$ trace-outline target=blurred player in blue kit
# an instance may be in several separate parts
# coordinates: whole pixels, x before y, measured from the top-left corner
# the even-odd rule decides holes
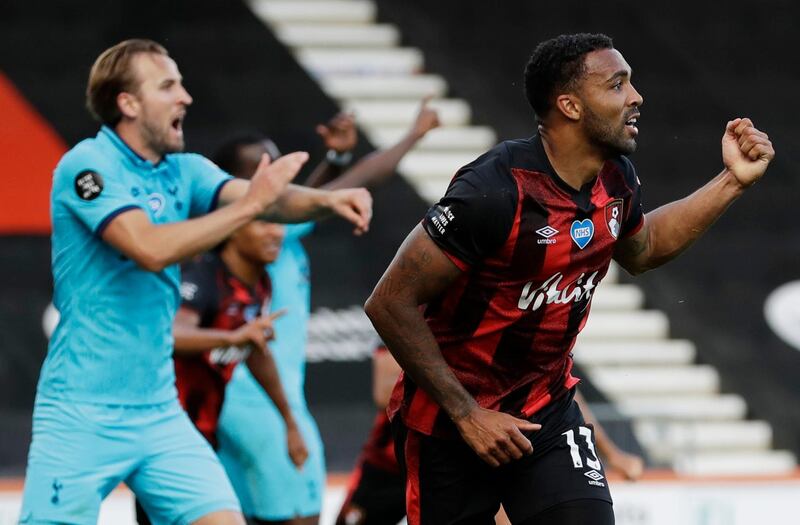
[[[253,524],[273,524],[312,525],[318,522],[325,485],[325,468],[323,444],[316,424],[308,409],[304,395],[306,334],[310,308],[309,261],[301,239],[313,231],[314,223],[288,226],[280,254],[267,268],[273,284],[272,310],[285,309],[287,314],[275,321],[276,340],[270,344],[289,403],[310,453],[301,471],[290,460],[286,448],[286,427],[275,406],[246,367],[238,367],[228,387],[218,429],[218,454],[240,499],[244,513]],[[316,168],[306,183],[328,189],[375,185],[391,177],[401,159],[427,132],[439,125],[438,115],[424,100],[407,134],[392,147],[372,153],[347,169],[341,164],[357,141],[353,118],[342,113],[317,129],[329,149],[328,160]],[[215,157],[219,164],[238,176],[249,177],[255,170],[258,158],[265,152],[279,156],[276,144],[263,137],[252,136],[235,139],[223,146]],[[253,426],[254,416],[259,424]]]
[[[103,126],[96,137],[85,140],[66,153],[54,172],[52,196],[54,303],[62,316],[51,340],[38,385],[20,523],[96,523],[101,500],[123,481],[132,489],[155,524],[244,524],[237,500],[211,447],[197,432],[177,401],[174,377],[172,323],[180,302],[178,262],[215,246],[256,217],[278,222],[295,222],[336,213],[354,223],[358,232],[366,231],[371,215],[371,198],[365,190],[318,191],[288,185],[308,157],[304,152],[291,153],[272,163],[264,156],[250,181],[235,180],[200,155],[184,154],[183,122],[191,100],[176,64],[161,45],[147,40],[126,40],[101,53],[91,70],[87,90],[87,108]]]

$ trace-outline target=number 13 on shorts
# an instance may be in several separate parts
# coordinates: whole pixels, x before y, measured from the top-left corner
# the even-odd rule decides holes
[[[588,451],[586,458],[586,465],[590,468],[596,470],[601,470],[601,464],[596,453],[592,437],[592,429],[581,425],[578,429],[580,436],[584,438]],[[574,467],[577,468],[583,468],[584,464],[578,444],[576,443],[574,430],[571,429],[561,434],[566,436],[566,440],[569,447]]]

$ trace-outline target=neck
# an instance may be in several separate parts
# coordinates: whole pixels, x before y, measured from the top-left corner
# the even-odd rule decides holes
[[[114,129],[118,136],[138,155],[154,164],[158,164],[162,158],[163,155],[152,148],[143,137],[140,128],[131,122],[127,121],[123,118]]]
[[[584,137],[577,134],[566,126],[550,127],[541,124],[539,131],[547,157],[559,177],[571,187],[577,190],[597,176],[606,160],[606,155],[588,142]]]
[[[255,287],[262,276],[264,272],[264,265],[259,263],[254,263],[243,256],[233,245],[234,244],[230,242],[226,244],[221,253],[221,257],[228,269],[232,274],[250,287]]]

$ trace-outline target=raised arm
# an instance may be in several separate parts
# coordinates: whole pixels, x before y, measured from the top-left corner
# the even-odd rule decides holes
[[[728,121],[722,140],[722,152],[724,167],[721,173],[705,185],[687,197],[660,207],[645,215],[645,224],[637,233],[628,238],[618,241],[614,257],[630,274],[638,274],[662,265],[680,254],[702,235],[743,192],[762,177],[775,153],[767,135],[754,127],[749,118]]]
[[[285,222],[292,223],[320,219],[332,214],[342,217],[355,225],[355,234],[359,235],[368,231],[372,213],[372,198],[368,191],[362,188],[345,189],[334,191],[318,190],[295,185],[284,185],[285,189],[265,206],[261,207],[256,215],[260,218],[272,222]],[[302,154],[293,153],[281,157],[270,165],[268,156],[264,155],[261,163],[250,181],[242,179],[232,179],[221,189],[219,201],[221,205],[237,204],[251,192],[251,187],[268,183],[272,176],[270,167],[281,163],[286,159]],[[307,154],[303,153],[303,163],[307,158]]]
[[[365,305],[365,310],[376,329],[399,364],[415,383],[432,397],[455,423],[464,439],[483,460],[495,467],[532,452],[532,445],[519,430],[538,430],[540,426],[499,412],[483,409],[463,387],[447,364],[435,339],[424,319],[419,307],[440,295],[462,272],[430,238],[419,224],[406,239]]]
[[[284,198],[283,194],[290,180],[294,178],[308,157],[306,153],[299,152],[284,156],[270,164],[267,158],[262,162],[251,183],[238,184],[238,180],[233,180],[224,185],[221,194],[231,195],[230,186],[236,186],[235,197],[230,204],[204,216],[189,220],[158,225],[151,222],[147,214],[140,209],[133,209],[115,216],[103,231],[102,238],[144,269],[158,272],[171,265],[212,248],[237,229],[272,207]]]
[[[425,98],[422,103],[414,122],[405,135],[394,145],[387,149],[376,151],[366,156],[336,179],[325,184],[322,188],[331,189],[336,189],[362,186],[371,187],[383,182],[392,176],[395,172],[399,163],[415,144],[431,130],[439,126],[439,121],[437,112],[426,105],[430,98]]]

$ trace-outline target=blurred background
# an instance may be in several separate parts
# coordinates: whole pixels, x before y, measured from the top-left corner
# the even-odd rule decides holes
[[[187,149],[208,155],[232,133],[254,129],[270,135],[284,152],[303,149],[319,160],[326,153],[313,128],[341,109],[355,112],[360,138],[357,156],[394,143],[414,118],[420,98],[430,94],[444,126],[431,132],[400,164],[400,175],[375,191],[375,217],[369,235],[356,239],[341,221],[326,222],[305,243],[311,258],[312,302],[306,392],[324,438],[329,472],[344,474],[351,469],[374,414],[370,391],[373,332],[360,307],[408,231],[443,192],[455,170],[501,140],[532,135],[534,119],[522,92],[522,70],[532,49],[541,40],[566,32],[602,32],[610,35],[633,69],[633,82],[644,98],[636,163],[647,211],[688,194],[721,170],[720,139],[727,120],[746,115],[770,135],[778,155],[762,181],[735,204],[704,239],[673,263],[634,280],[614,270],[598,290],[589,322],[574,352],[592,408],[620,447],[645,455],[650,472],[636,485],[612,479],[618,524],[743,524],[787,514],[800,492],[797,459],[800,447],[800,232],[795,205],[800,197],[800,135],[796,126],[800,5],[788,0],[646,3],[632,1],[587,2],[323,0],[0,1],[0,163],[3,203],[0,207],[0,477],[0,523],[14,522],[30,433],[30,417],[40,365],[46,352],[45,313],[51,297],[48,197],[53,166],[67,149],[98,129],[84,108],[85,84],[92,61],[103,49],[125,38],[146,37],[162,42],[177,62],[194,101],[185,124]],[[330,498],[341,497],[341,486],[333,477]]]

